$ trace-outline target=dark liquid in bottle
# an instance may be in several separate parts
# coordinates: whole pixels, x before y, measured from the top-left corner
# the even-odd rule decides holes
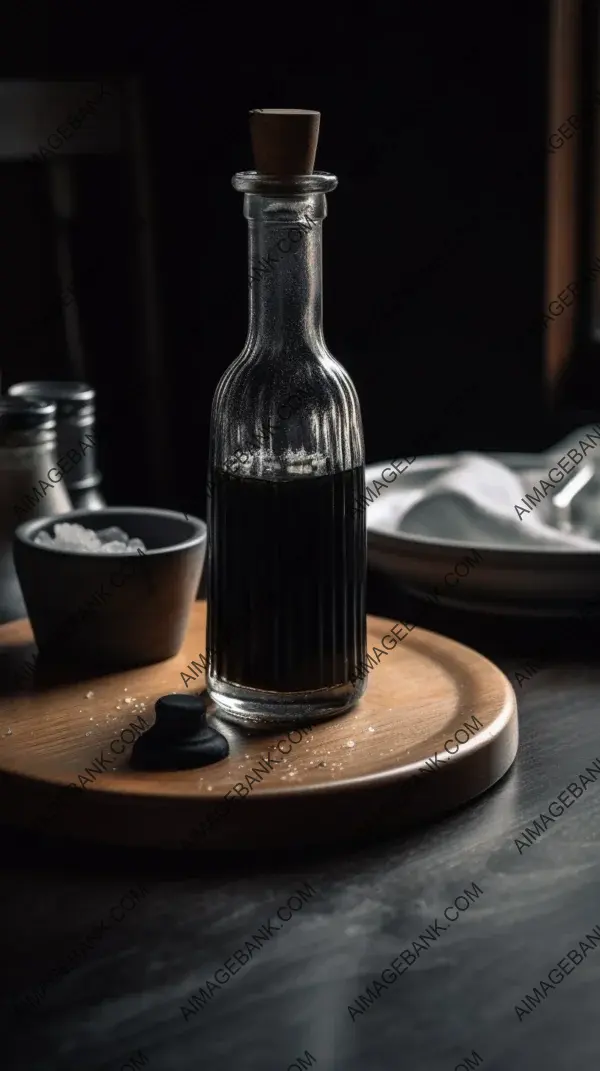
[[[207,644],[213,676],[256,689],[281,692],[308,691],[347,683],[365,657],[366,628],[365,611],[366,557],[365,513],[354,508],[364,494],[364,469],[359,467],[332,475],[304,476],[278,480],[238,477],[220,471],[214,472],[210,505],[208,584],[209,608]]]

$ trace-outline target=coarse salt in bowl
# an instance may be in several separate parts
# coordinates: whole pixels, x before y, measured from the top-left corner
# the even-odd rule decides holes
[[[133,507],[114,507],[97,510],[79,510],[56,517],[37,518],[19,525],[14,536],[15,564],[41,660],[80,669],[108,672],[158,662],[177,654],[183,642],[193,602],[197,595],[206,552],[206,526],[203,520],[168,510]]]

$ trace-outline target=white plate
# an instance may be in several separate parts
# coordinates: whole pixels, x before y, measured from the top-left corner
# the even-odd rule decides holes
[[[369,564],[410,594],[452,607],[496,613],[530,616],[570,616],[590,613],[595,602],[600,612],[600,551],[585,551],[497,547],[404,533],[393,514],[402,515],[409,502],[419,497],[428,483],[456,461],[451,454],[416,459],[367,509]],[[545,454],[494,454],[488,455],[511,468],[532,485],[548,472],[561,448],[559,444]],[[371,485],[391,463],[387,461],[366,467],[366,483]],[[550,503],[547,499],[536,509],[538,515],[548,517]],[[570,446],[577,432],[567,438]]]

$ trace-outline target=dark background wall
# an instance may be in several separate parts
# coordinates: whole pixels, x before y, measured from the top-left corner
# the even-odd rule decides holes
[[[210,10],[210,15],[164,7],[161,13],[97,10],[93,20],[66,11],[16,38],[5,77],[58,79],[138,76],[146,125],[152,232],[156,256],[156,318],[148,320],[157,356],[145,354],[149,344],[129,307],[140,281],[132,240],[140,210],[140,181],[131,195],[131,122],[125,118],[116,155],[78,155],[74,165],[80,195],[74,245],[86,366],[98,393],[101,459],[109,501],[172,505],[202,514],[211,401],[217,380],[244,344],[247,317],[246,230],[241,197],[230,186],[233,172],[252,166],[246,114],[251,107],[309,107],[323,112],[317,166],[339,175],[324,227],[325,331],[330,350],[348,368],[361,397],[368,461],[411,453],[474,449],[536,449],[550,443],[553,429],[543,404],[542,343],[548,31],[546,5],[514,2],[499,8],[402,5],[389,14],[363,11],[321,23],[310,10],[300,17]],[[3,278],[13,280],[0,303],[3,384],[34,375],[67,377],[69,370],[61,315],[26,352],[13,341],[15,323],[33,315],[31,291],[35,286],[36,310],[61,293],[55,275],[44,166],[6,157],[0,163],[0,189],[6,217],[0,259]],[[154,359],[165,378],[146,375]]]

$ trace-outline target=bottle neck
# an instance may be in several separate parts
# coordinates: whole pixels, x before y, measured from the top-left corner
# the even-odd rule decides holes
[[[326,197],[319,192],[296,196],[266,196],[262,194],[246,194],[245,213],[249,222],[249,326],[246,352],[275,352],[297,348],[318,352],[324,349],[322,318],[322,224],[326,214]]]

